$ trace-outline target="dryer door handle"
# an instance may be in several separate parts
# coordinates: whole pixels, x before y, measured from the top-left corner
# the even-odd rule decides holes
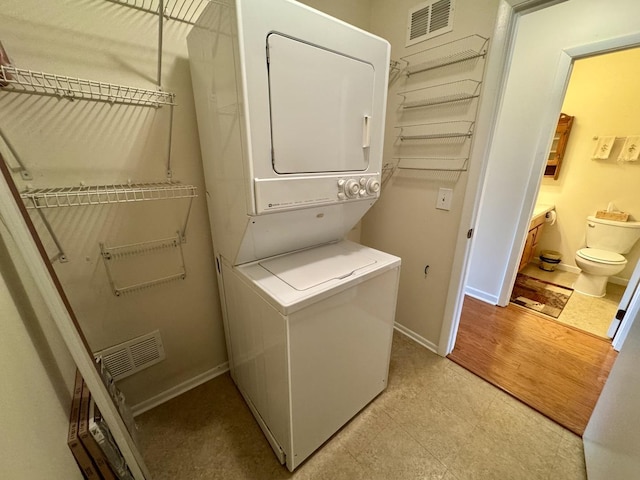
[[[371,116],[365,115],[363,118],[363,129],[362,144],[362,148],[369,148],[370,146],[370,134]]]

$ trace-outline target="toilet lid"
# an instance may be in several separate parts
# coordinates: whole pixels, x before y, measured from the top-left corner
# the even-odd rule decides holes
[[[617,253],[611,252],[604,250],[592,248],[584,248],[577,251],[577,254],[581,257],[585,259],[602,263],[613,264],[619,264],[626,263],[626,259],[621,255]]]

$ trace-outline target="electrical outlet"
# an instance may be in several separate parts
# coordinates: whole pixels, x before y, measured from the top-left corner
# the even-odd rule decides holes
[[[439,188],[438,195],[436,205],[436,209],[445,210],[449,211],[451,209],[451,205],[453,193],[453,189],[443,188]]]

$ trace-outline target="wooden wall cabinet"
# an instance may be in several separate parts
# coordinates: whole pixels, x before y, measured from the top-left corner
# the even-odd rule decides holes
[[[555,181],[558,178],[562,161],[565,154],[567,144],[574,119],[574,117],[561,113],[560,116],[547,162],[544,175],[546,177],[552,177]]]

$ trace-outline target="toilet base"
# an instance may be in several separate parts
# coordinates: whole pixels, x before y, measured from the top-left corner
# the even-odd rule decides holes
[[[606,294],[606,287],[609,277],[605,276],[589,274],[583,271],[579,275],[574,285],[574,291],[586,295],[596,297],[604,297]]]

